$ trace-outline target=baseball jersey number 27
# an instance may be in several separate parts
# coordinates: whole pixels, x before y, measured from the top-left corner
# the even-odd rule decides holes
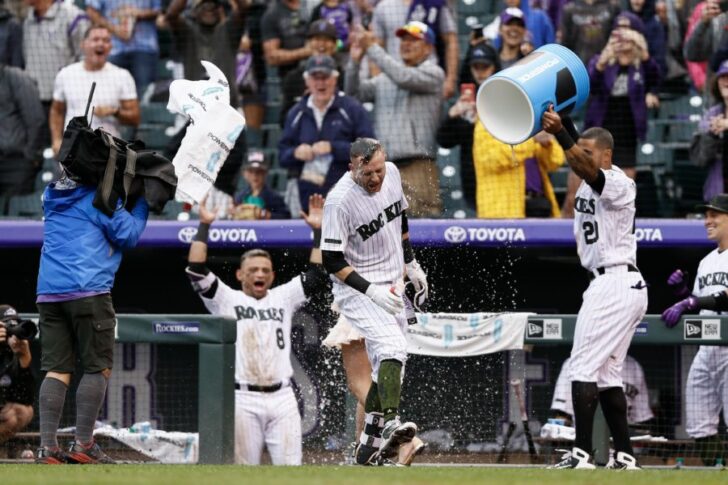
[[[596,242],[599,238],[598,224],[597,221],[585,221],[582,226],[583,231],[586,244],[592,244]]]

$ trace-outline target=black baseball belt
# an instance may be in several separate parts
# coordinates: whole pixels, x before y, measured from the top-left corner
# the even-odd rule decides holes
[[[606,274],[607,270],[607,267],[598,267],[593,270],[588,272],[589,277],[590,281],[594,279],[599,275],[600,276]],[[627,264],[627,272],[640,272],[638,268],[631,264]],[[622,266],[621,264],[617,266]]]
[[[246,390],[251,392],[255,392],[270,393],[275,392],[279,390],[283,387],[282,383],[279,383],[268,386],[248,385],[242,384],[235,382],[235,390]]]

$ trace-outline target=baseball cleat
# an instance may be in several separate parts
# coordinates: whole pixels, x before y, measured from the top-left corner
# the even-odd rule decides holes
[[[377,466],[379,459],[379,451],[377,448],[360,443],[356,447],[354,454],[354,464],[364,466]]]
[[[572,450],[555,450],[563,452],[561,461],[547,468],[550,469],[596,469],[595,465],[591,462],[591,458],[589,454],[583,450],[575,446]]]
[[[70,444],[68,455],[70,462],[81,464],[115,464],[116,462],[103,452],[97,443],[93,441],[87,446],[75,441]]]
[[[66,453],[58,447],[53,448],[47,447],[40,447],[37,452],[35,460],[35,464],[47,464],[52,465],[72,463]]]
[[[631,455],[625,452],[617,452],[616,458],[612,457],[609,462],[605,467],[606,469],[619,470],[642,470],[636,459]]]
[[[382,431],[382,441],[379,449],[381,456],[388,457],[392,450],[395,450],[403,443],[411,441],[417,433],[417,424],[410,422],[401,423],[399,418],[394,418],[386,423]]]

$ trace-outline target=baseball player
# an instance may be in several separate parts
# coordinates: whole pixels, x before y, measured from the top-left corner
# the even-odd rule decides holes
[[[612,163],[613,139],[611,134],[603,128],[590,128],[579,137],[571,119],[563,121],[552,105],[542,118],[543,130],[554,135],[566,153],[567,160],[572,169],[582,180],[575,197],[574,231],[580,263],[590,273],[591,283],[583,295],[583,303],[578,313],[571,356],[571,374],[576,438],[574,447],[554,468],[595,468],[591,455],[593,422],[597,403],[601,406],[611,433],[616,454],[612,467],[624,469],[639,469],[630,442],[627,418],[627,406],[622,383],[622,367],[635,329],[647,310],[647,291],[642,276],[636,266],[636,242],[634,231],[636,187],[634,182]]]
[[[254,465],[260,464],[263,447],[267,446],[273,465],[300,465],[302,458],[301,418],[291,384],[293,372],[290,359],[291,345],[291,319],[293,314],[309,297],[327,290],[327,276],[320,265],[321,259],[319,245],[323,200],[319,194],[310,197],[309,214],[300,213],[314,232],[314,248],[311,254],[311,268],[305,273],[284,284],[271,289],[275,277],[271,257],[265,250],[253,249],[243,253],[236,276],[241,285],[241,290],[232,289],[206,267],[208,229],[215,219],[216,210],[208,210],[202,202],[199,211],[200,223],[197,235],[190,248],[186,272],[210,313],[218,315],[233,316],[237,319],[236,360],[235,369],[235,463]]]
[[[686,403],[686,431],[695,441],[705,464],[712,465],[720,457],[725,461],[726,456],[718,434],[719,414],[722,407],[724,420],[728,421],[728,346],[701,346],[691,364],[685,388]],[[694,313],[699,309],[701,315],[725,314],[728,309],[728,251],[728,203],[728,194],[719,194],[707,204],[699,207],[705,210],[705,223],[708,239],[716,242],[717,247],[700,261],[692,293],[688,290],[684,271],[676,270],[670,277],[667,283],[674,287],[676,294],[686,297],[663,312],[662,317],[668,327],[674,327],[684,313]]]
[[[654,415],[649,404],[649,396],[643,369],[635,359],[627,355],[623,365],[622,378],[627,405],[627,417],[629,425],[641,424],[653,419]],[[563,363],[555,386],[550,411],[552,416],[568,418],[568,422],[572,422],[574,412],[571,391],[571,382],[569,378],[571,371],[571,359],[567,358]]]
[[[367,394],[372,384],[371,374],[372,370],[366,351],[364,338],[346,319],[340,312],[337,322],[322,343],[326,347],[340,350],[348,387],[357,400],[356,413],[356,436],[360,436],[364,430],[365,422],[364,408]],[[419,437],[415,436],[412,441],[401,445],[395,465],[410,466],[416,456],[425,448],[425,444]],[[390,464],[388,459],[382,459],[379,464]],[[380,421],[380,429],[384,423]],[[405,300],[405,306],[409,302]],[[382,432],[377,430],[378,435]],[[356,450],[354,458],[356,461]]]
[[[359,138],[351,145],[349,170],[330,191],[325,204],[321,246],[324,265],[327,271],[336,276],[333,291],[335,302],[346,319],[364,338],[371,369],[372,384],[365,400],[366,423],[357,452],[357,463],[371,464],[372,460],[395,453],[401,444],[413,440],[418,427],[412,422],[401,422],[398,415],[404,365],[407,357],[406,320],[402,295],[404,274],[412,281],[417,292],[427,287],[426,276],[415,259],[409,239],[406,211],[408,204],[403,194],[400,174],[395,165],[385,161],[385,151],[376,139]]]

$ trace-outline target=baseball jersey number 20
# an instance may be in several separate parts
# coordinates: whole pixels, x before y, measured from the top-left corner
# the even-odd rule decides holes
[[[599,236],[598,226],[597,221],[585,221],[582,226],[584,234],[586,244],[593,244],[598,240]]]
[[[279,349],[284,349],[285,345],[283,330],[279,327],[276,331],[276,335],[277,343]]]

